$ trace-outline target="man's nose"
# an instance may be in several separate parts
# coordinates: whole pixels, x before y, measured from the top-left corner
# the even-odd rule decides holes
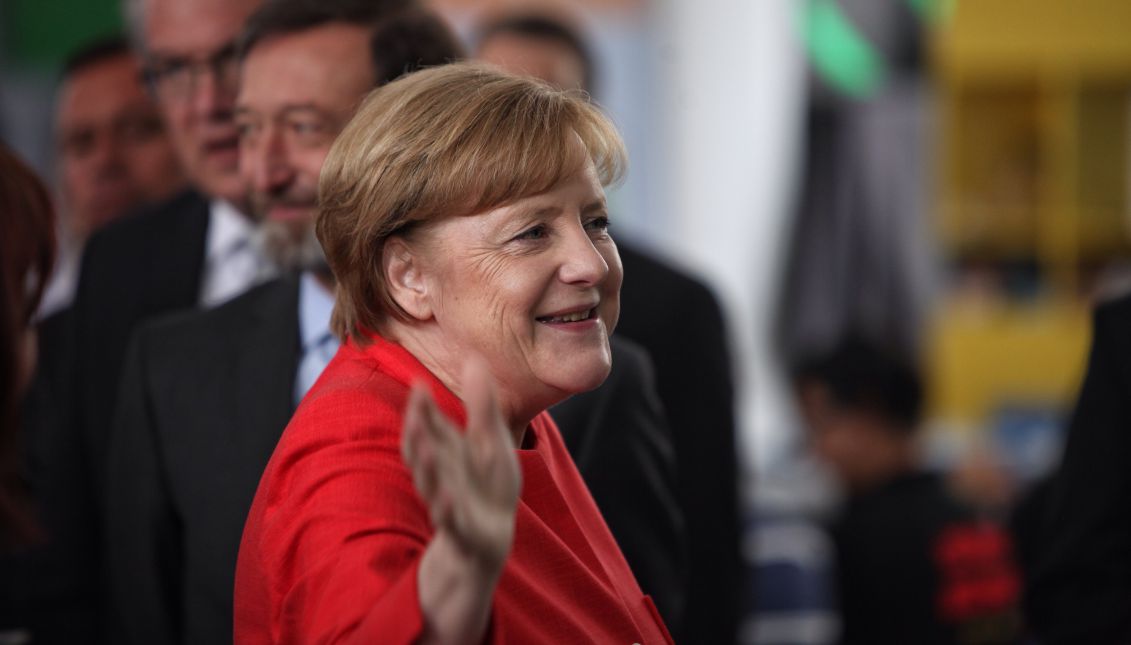
[[[125,168],[121,141],[110,132],[102,132],[96,136],[94,146],[91,152],[91,161],[97,176],[101,179],[113,178],[122,173]]]
[[[264,194],[275,193],[285,189],[293,181],[295,173],[288,157],[286,143],[278,128],[268,127],[261,133],[252,150],[245,148],[241,156],[241,162],[251,164],[251,179],[253,188],[258,192]]]
[[[199,117],[209,120],[230,121],[235,99],[235,90],[217,69],[207,67],[197,70],[192,89],[191,102],[193,109]]]

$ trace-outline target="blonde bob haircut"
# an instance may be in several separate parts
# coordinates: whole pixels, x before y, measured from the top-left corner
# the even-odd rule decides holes
[[[337,281],[337,296],[331,326],[337,337],[367,344],[366,332],[378,332],[387,316],[408,319],[388,291],[381,258],[386,240],[395,235],[409,235],[417,226],[448,217],[477,214],[548,190],[592,161],[603,187],[620,180],[626,168],[626,151],[616,128],[581,92],[556,90],[538,81],[514,76],[478,63],[458,63],[426,69],[403,77],[372,92],[332,146],[321,171],[316,232]]]

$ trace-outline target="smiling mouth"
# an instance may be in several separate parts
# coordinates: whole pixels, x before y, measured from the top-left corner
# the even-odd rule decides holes
[[[596,313],[596,307],[591,309],[553,316],[547,316],[535,318],[538,322],[551,324],[570,323],[585,321],[595,317]]]

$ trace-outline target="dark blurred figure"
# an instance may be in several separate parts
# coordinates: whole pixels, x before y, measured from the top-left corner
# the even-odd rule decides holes
[[[184,174],[153,99],[144,86],[140,63],[123,36],[93,42],[73,54],[64,66],[56,106],[56,139],[61,218],[63,222],[62,254],[45,296],[42,312],[47,315],[70,304],[75,286],[82,247],[92,232],[138,207],[167,199],[184,186]]]
[[[367,0],[273,0],[251,16],[239,44],[241,83],[234,109],[240,133],[240,169],[251,189],[250,203],[261,224],[267,254],[289,273],[211,310],[190,312],[141,326],[125,362],[118,416],[110,438],[106,504],[106,560],[110,568],[113,643],[231,643],[236,560],[244,525],[260,478],[278,440],[300,400],[338,348],[328,328],[335,284],[313,230],[319,172],[331,145],[368,91],[420,66],[442,64],[461,56],[455,39],[439,19],[420,9],[395,11],[402,3]]]
[[[54,211],[47,191],[36,175],[5,146],[0,143],[0,232],[0,284],[3,308],[0,312],[0,457],[0,548],[8,549],[27,540],[33,531],[22,499],[25,493],[20,480],[17,451],[19,445],[20,403],[31,380],[36,361],[34,316],[55,256]]]
[[[677,496],[676,465],[671,429],[655,388],[655,374],[648,352],[636,343],[615,333],[610,339],[612,371],[597,389],[575,395],[549,409],[559,429],[564,443],[643,592],[651,596],[668,629],[674,633],[681,628],[688,599],[686,575],[686,527]]]
[[[6,580],[20,581],[4,606],[18,612],[36,643],[85,641],[97,632],[96,559],[92,552],[93,517],[86,497],[88,482],[83,479],[85,465],[67,415],[74,372],[70,305],[83,246],[89,235],[134,207],[167,198],[183,185],[183,174],[154,103],[142,84],[140,65],[122,37],[94,42],[76,52],[64,65],[56,109],[56,140],[61,204],[60,251],[39,311],[44,318],[38,324],[38,368],[24,400],[22,467],[43,532],[42,539],[31,547],[9,555],[0,565]]]
[[[1063,461],[1048,486],[1042,504],[1035,569],[1026,597],[1027,619],[1042,644],[1054,645],[1084,643],[1103,645],[1131,643],[1131,468],[1128,463],[1131,447],[1131,295],[1097,307],[1093,323],[1093,342],[1086,375],[1069,427]]]
[[[191,189],[113,221],[92,234],[83,251],[77,289],[62,334],[67,338],[65,382],[40,410],[46,409],[48,418],[39,422],[55,435],[43,468],[54,492],[51,504],[64,524],[63,566],[98,623],[104,622],[107,597],[101,543],[106,450],[122,363],[130,333],[140,321],[167,312],[214,304],[243,291],[263,278],[269,266],[253,243],[254,223],[241,212],[242,182],[238,175],[236,134],[232,116],[235,88],[234,41],[247,17],[261,0],[123,0],[130,40],[140,60],[169,137]],[[106,626],[98,624],[79,642],[100,643]]]
[[[1018,582],[1006,533],[993,524],[982,520],[950,494],[941,478],[918,470],[915,445],[922,404],[922,387],[916,367],[880,347],[858,339],[847,339],[828,352],[801,362],[795,373],[795,388],[816,455],[829,466],[848,496],[830,531],[835,545],[843,643],[850,645],[984,643],[1010,643],[1016,638]]]
[[[0,640],[7,642],[51,642],[39,638],[50,625],[44,623],[45,617],[34,612],[37,598],[49,585],[44,579],[27,575],[25,553],[39,547],[45,538],[31,503],[36,491],[26,468],[28,445],[21,433],[21,403],[31,381],[36,361],[36,335],[33,322],[56,252],[53,209],[47,190],[33,172],[4,146],[0,145],[0,249],[0,424],[0,586]]]
[[[683,627],[672,629],[678,643],[730,643],[736,641],[742,566],[739,548],[738,493],[732,372],[721,308],[712,293],[700,281],[645,253],[620,236],[616,239],[626,274],[621,293],[621,317],[615,334],[640,343],[650,354],[656,368],[656,386],[672,428],[677,466],[679,501],[686,524],[688,547],[688,582]],[[480,28],[477,57],[516,73],[535,75],[560,88],[591,91],[595,69],[589,52],[581,37],[565,22],[540,14],[517,14],[502,17]]]
[[[238,81],[233,44],[247,16],[260,4],[260,0],[125,0],[124,8],[150,84],[176,150],[193,189],[120,220],[93,235],[84,254],[73,311],[74,343],[74,425],[81,429],[90,486],[96,495],[101,488],[106,437],[112,417],[121,365],[129,335],[140,320],[169,311],[216,304],[239,293],[262,279],[267,265],[253,241],[254,223],[240,211],[244,197],[243,182],[237,171],[237,135],[231,115]]]

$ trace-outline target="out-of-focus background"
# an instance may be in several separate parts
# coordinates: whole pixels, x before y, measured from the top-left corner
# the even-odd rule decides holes
[[[836,340],[846,329],[867,331],[922,359],[929,391],[924,447],[926,459],[987,506],[1006,509],[1058,460],[1066,414],[1078,388],[1088,347],[1090,310],[1097,301],[1131,288],[1131,2],[1115,0],[591,0],[548,4],[578,15],[598,61],[595,97],[611,113],[626,138],[632,163],[628,179],[612,196],[616,232],[703,276],[724,304],[734,357],[746,510],[749,516],[819,504],[826,493],[811,473],[802,431],[783,366]],[[4,0],[0,7],[0,135],[50,181],[54,177],[52,109],[59,64],[77,45],[122,28],[117,0]],[[485,15],[533,2],[437,0],[433,3],[465,37]],[[758,534],[750,520],[750,564],[788,543],[798,559],[821,559],[821,544]],[[749,625],[746,642],[774,642],[772,621]],[[826,628],[815,611],[804,628],[816,643]]]

